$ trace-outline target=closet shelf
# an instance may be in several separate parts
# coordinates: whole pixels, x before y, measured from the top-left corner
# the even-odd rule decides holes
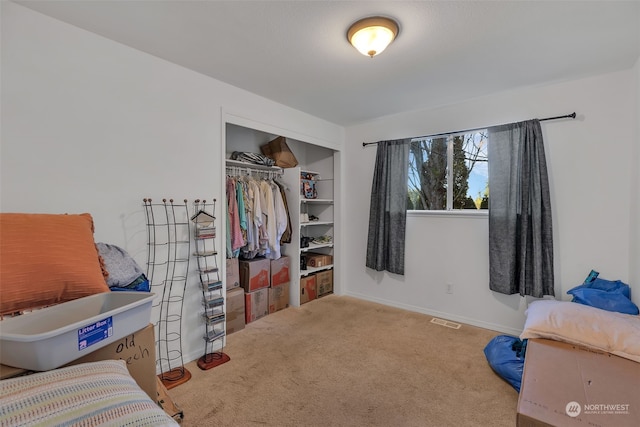
[[[308,247],[302,248],[299,250],[302,252],[312,251],[316,249],[323,248],[331,248],[333,247],[333,243],[329,243],[319,244],[310,243]]]
[[[303,199],[305,198],[301,199],[301,203],[305,203],[324,204],[332,204],[334,203],[333,199]]]
[[[282,171],[282,168],[277,166],[269,166],[259,165],[251,163],[239,161],[238,160],[226,159],[226,166],[236,167],[241,168],[247,168],[256,170],[277,171]]]
[[[333,221],[310,221],[308,222],[300,223],[300,226],[303,227],[307,226],[328,225],[332,225],[334,224]]]
[[[311,268],[313,267],[307,267],[307,269],[305,270],[300,270],[300,277],[304,277],[309,275],[320,271],[329,270],[333,269],[333,264],[331,264],[326,266]]]

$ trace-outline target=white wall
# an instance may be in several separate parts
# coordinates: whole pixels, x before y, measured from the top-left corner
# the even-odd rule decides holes
[[[374,146],[363,148],[361,142],[425,135],[577,112],[578,119],[546,122],[542,124],[550,176],[554,234],[556,291],[557,298],[568,299],[565,291],[582,282],[592,268],[600,272],[602,278],[619,279],[629,283],[630,269],[631,190],[637,191],[631,180],[631,168],[637,166],[632,157],[637,117],[633,87],[636,76],[629,70],[591,78],[507,92],[440,108],[406,113],[383,118],[347,128],[345,181],[348,185],[345,212],[359,211],[359,215],[347,216],[344,225],[349,232],[345,248],[345,262],[349,267],[346,279],[347,294],[516,334],[522,329],[527,299],[495,293],[488,290],[488,226],[486,217],[430,216],[408,216],[405,277],[373,272],[365,267],[368,212],[363,212],[362,206],[368,209],[372,176],[376,150]],[[631,283],[635,302],[640,303],[640,282]],[[445,294],[445,283],[454,284],[454,294]]]
[[[332,146],[339,146],[344,139],[342,128],[56,20],[10,2],[2,1],[2,47],[1,212],[90,213],[95,217],[95,240],[122,246],[146,269],[146,233],[142,198],[149,197],[157,201],[164,197],[177,199],[216,198],[223,201],[223,117],[268,124],[272,128]],[[186,290],[183,325],[183,351],[187,361],[201,356],[204,349],[200,290],[193,270]]]
[[[640,185],[640,86],[640,57],[633,68],[635,88],[635,113],[634,117],[635,123],[635,141],[633,153],[630,157],[632,163],[631,168],[632,173],[630,198],[632,203],[631,218],[631,229],[630,234],[631,238],[631,242],[629,265],[630,271],[629,276],[632,283],[640,284]],[[639,295],[636,294],[636,302]],[[638,286],[635,291],[638,292]]]

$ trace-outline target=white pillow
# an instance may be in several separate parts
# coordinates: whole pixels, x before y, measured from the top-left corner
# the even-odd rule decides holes
[[[584,346],[608,352],[640,363],[640,316],[612,312],[572,302],[551,300],[539,300],[531,303],[526,311],[527,318],[520,339],[537,338],[545,338]]]

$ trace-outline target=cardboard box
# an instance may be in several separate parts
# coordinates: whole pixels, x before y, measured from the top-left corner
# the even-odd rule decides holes
[[[623,427],[640,426],[640,365],[636,362],[597,350],[545,339],[528,339],[522,383],[517,409],[517,427],[540,426],[610,426]]]
[[[227,335],[245,328],[245,303],[244,290],[240,287],[227,291],[226,298],[227,307],[226,308],[226,333]]]
[[[316,292],[318,297],[325,295],[333,291],[333,270],[327,270],[325,271],[318,272],[314,275],[316,276]]]
[[[157,396],[156,363],[154,326],[150,324],[148,326],[121,339],[71,362],[65,366],[110,359],[120,359],[124,360],[131,375],[142,389],[156,402]]]
[[[270,284],[272,287],[280,285],[286,283],[290,282],[290,257],[286,256],[281,256],[280,258],[275,260],[271,260],[270,267],[270,276],[271,274]]]
[[[263,288],[252,292],[245,293],[245,322],[248,324],[269,314],[268,298],[269,294],[269,288]]]
[[[308,275],[310,276],[300,277],[300,304],[303,304],[312,300],[316,299],[316,275]]]
[[[317,253],[309,252],[305,254],[308,267],[324,267],[332,264],[332,256],[324,254]]]
[[[283,283],[277,286],[271,286],[269,289],[269,314],[279,311],[288,307],[289,305],[289,293],[290,283]]]
[[[270,287],[270,259],[264,258],[256,258],[251,260],[239,260],[240,284],[247,293],[255,291],[259,289]]]
[[[26,369],[14,367],[6,365],[0,364],[0,380],[5,379],[16,377],[32,373],[35,372]]]
[[[181,424],[184,417],[183,411],[177,406],[169,395],[166,388],[160,379],[156,376],[157,382],[156,381],[157,389],[157,397],[156,401],[161,408],[179,424]]]
[[[239,262],[238,258],[232,258],[230,259],[226,259],[226,288],[227,290],[236,288],[240,287],[240,283]]]

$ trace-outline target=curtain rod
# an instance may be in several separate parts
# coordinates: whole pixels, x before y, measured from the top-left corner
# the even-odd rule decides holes
[[[476,128],[457,131],[429,135],[412,137],[416,139],[421,138],[427,138],[439,136],[444,136],[468,132],[486,128],[494,126],[489,126],[483,127]],[[561,119],[565,118],[569,118],[576,119],[576,112],[565,115],[558,116],[539,119],[540,122],[545,121]],[[363,142],[363,147],[370,145],[374,145],[379,142],[368,142],[370,143]]]

